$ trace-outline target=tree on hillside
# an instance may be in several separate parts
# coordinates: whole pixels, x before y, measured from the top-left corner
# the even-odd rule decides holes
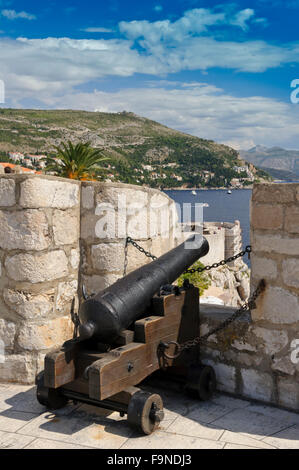
[[[75,145],[69,140],[67,144],[63,143],[59,146],[55,147],[57,154],[53,156],[45,158],[46,166],[45,171],[53,172],[58,176],[79,180],[95,180],[106,168],[101,167],[100,164],[109,159],[101,155],[102,150],[92,148],[89,142],[85,143],[79,143]]]

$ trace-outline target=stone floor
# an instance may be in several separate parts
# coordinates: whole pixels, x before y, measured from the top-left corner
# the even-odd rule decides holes
[[[198,402],[172,391],[159,390],[165,405],[165,418],[158,430],[150,436],[140,436],[128,426],[125,418],[121,418],[118,413],[103,410],[87,405],[69,406],[55,412],[46,411],[35,399],[35,386],[0,385],[0,449],[85,449],[89,448],[106,449],[220,449],[293,449],[299,448],[299,414],[289,412],[218,394],[209,402]]]

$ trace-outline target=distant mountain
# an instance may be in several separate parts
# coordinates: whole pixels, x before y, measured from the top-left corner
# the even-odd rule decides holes
[[[231,179],[240,177],[233,167],[245,165],[237,151],[228,146],[180,132],[130,112],[108,113],[67,110],[49,110],[7,109],[1,108],[0,113],[0,154],[4,158],[8,152],[16,151],[35,154],[52,154],[54,146],[69,140],[76,142],[90,142],[94,147],[103,149],[103,154],[109,157],[108,163],[112,167],[110,177],[127,183],[144,184],[156,187],[187,186],[208,186],[217,187],[230,184]],[[268,177],[263,172],[251,167],[252,172],[258,178]]]
[[[269,148],[262,145],[258,145],[246,151],[242,150],[240,152],[241,157],[268,172],[275,178],[284,179],[288,179],[290,180],[299,178],[299,150],[287,150],[280,147],[273,147]]]

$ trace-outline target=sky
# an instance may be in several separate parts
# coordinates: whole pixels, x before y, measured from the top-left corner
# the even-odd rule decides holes
[[[127,1],[123,0],[60,0],[36,1],[0,0],[0,76],[5,88],[5,101],[0,107],[51,109],[77,109],[108,112],[130,111],[187,133],[230,145],[237,149],[248,149],[256,145],[279,146],[291,149],[299,149],[299,47],[298,28],[299,0],[212,1],[186,0]]]

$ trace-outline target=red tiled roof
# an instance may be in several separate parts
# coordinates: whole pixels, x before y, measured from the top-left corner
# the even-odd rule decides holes
[[[21,167],[21,170],[24,172],[29,172],[38,174],[42,174],[42,172],[41,171],[37,171],[33,169],[29,169],[24,167]],[[17,166],[17,165],[5,162],[0,162],[0,165],[4,167],[9,167],[13,169],[13,168]]]

